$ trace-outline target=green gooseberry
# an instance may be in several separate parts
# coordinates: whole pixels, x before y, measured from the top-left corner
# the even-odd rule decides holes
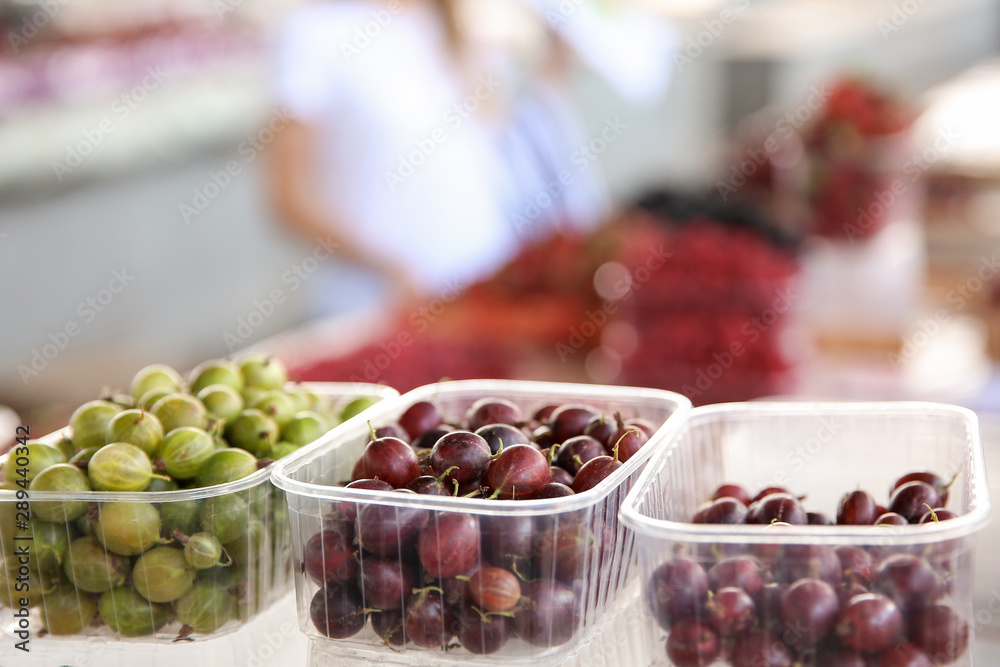
[[[2,549],[2,553],[12,553],[15,542],[14,537],[19,534],[16,500],[0,501],[0,549]]]
[[[297,411],[295,401],[285,392],[281,390],[269,390],[259,397],[251,406],[269,416],[278,424],[279,429],[284,428],[294,417]]]
[[[179,487],[178,483],[169,477],[161,475],[154,474],[151,479],[149,485],[143,490],[146,492],[160,492],[177,490]]]
[[[103,621],[112,629],[122,636],[129,637],[149,636],[174,619],[170,605],[153,603],[142,597],[134,588],[123,586],[105,592],[98,601],[98,611]]]
[[[129,392],[132,397],[141,402],[144,396],[154,389],[159,389],[174,393],[181,389],[183,381],[179,373],[171,367],[163,364],[152,364],[141,369],[131,380]]]
[[[129,559],[110,553],[92,536],[76,538],[70,545],[64,563],[64,572],[77,589],[87,592],[96,593],[107,591],[124,583],[129,575]]]
[[[276,421],[262,411],[251,408],[243,410],[237,418],[226,428],[226,438],[232,446],[245,449],[258,458],[264,458],[271,446],[277,442],[280,430]]]
[[[47,468],[67,461],[62,452],[54,447],[37,441],[32,441],[25,445],[27,452],[20,454],[16,453],[21,447],[12,448],[0,468],[4,479],[7,483],[16,484],[25,479],[29,485],[36,476]]]
[[[264,524],[257,520],[251,520],[248,525],[243,535],[232,541],[224,544],[224,549],[234,564],[238,566],[245,566],[258,560],[265,552],[264,546],[267,536]]]
[[[287,370],[283,363],[275,357],[263,355],[250,355],[240,360],[239,365],[246,386],[259,387],[265,389],[283,389],[288,380]]]
[[[165,434],[181,426],[191,426],[203,429],[208,427],[208,413],[204,405],[194,396],[181,393],[174,393],[161,398],[152,406],[151,410],[161,423]]]
[[[201,582],[209,583],[229,592],[231,595],[238,596],[241,588],[241,581],[240,577],[242,573],[240,568],[232,567],[227,555],[227,564],[198,571],[196,581]]]
[[[201,467],[215,451],[215,446],[213,438],[203,430],[193,427],[180,427],[167,434],[161,446],[160,459],[165,466],[167,473],[174,479],[183,480],[195,477]]]
[[[93,534],[104,546],[108,551],[124,556],[133,556],[145,552],[160,542],[161,516],[152,504],[144,502],[110,502],[101,504],[98,517],[94,524]]]
[[[7,559],[0,567],[0,606],[7,606],[13,610],[21,607],[20,601],[23,597],[28,601],[27,607],[35,607],[41,603],[44,596],[55,590],[58,579],[46,576],[41,577],[36,569],[28,565],[20,564],[16,556],[8,555]]]
[[[295,411],[299,412],[307,410],[312,410],[314,407],[314,402],[320,400],[314,393],[298,385],[290,386],[286,387],[286,392],[293,402],[295,406]]]
[[[43,602],[41,615],[46,631],[53,635],[72,635],[81,633],[92,621],[97,614],[97,606],[89,595],[79,592],[68,584],[60,585],[54,592],[45,595]]]
[[[251,387],[247,386],[241,393],[245,406],[251,406],[269,391],[269,390],[258,387]]]
[[[89,512],[86,512],[73,522],[73,524],[82,536],[92,536],[93,534],[94,521],[91,517]]]
[[[72,440],[67,437],[63,436],[58,438],[58,440],[51,445],[62,453],[66,461],[70,461],[72,457],[76,454],[76,449]]]
[[[75,464],[59,463],[42,471],[29,486],[31,492],[57,492],[84,493],[92,490],[87,476]],[[31,502],[32,515],[46,521],[65,523],[76,519],[87,512],[87,503],[82,500],[44,500],[36,499]]]
[[[223,547],[216,537],[210,533],[204,532],[199,532],[190,536],[184,548],[184,557],[191,566],[199,570],[207,569],[219,565],[223,555]]]
[[[245,383],[240,369],[234,362],[224,359],[217,359],[204,362],[196,367],[189,375],[190,393],[197,394],[208,386],[219,384],[229,386],[238,392],[243,390]]]
[[[273,511],[273,498],[278,497],[274,494],[279,490],[267,488],[267,484],[262,486],[257,486],[247,492],[249,495],[249,506],[253,519],[265,520]]]
[[[72,439],[74,446],[77,450],[104,445],[108,425],[113,418],[124,409],[121,405],[105,400],[94,400],[83,404],[72,414],[69,424],[72,430]]]
[[[92,457],[101,447],[87,447],[89,448],[82,449],[76,452],[68,461],[71,464],[77,464],[88,463]]]
[[[58,577],[68,549],[71,537],[70,528],[65,524],[34,520],[31,524],[31,533],[32,541],[30,551],[31,557],[42,576]]]
[[[197,393],[197,397],[204,404],[210,415],[224,420],[228,424],[239,415],[245,406],[243,397],[238,391],[229,385],[221,384],[213,384],[204,388]]]
[[[275,444],[268,453],[268,458],[275,460],[278,460],[298,450],[302,446],[282,441]]]
[[[338,415],[338,423],[345,421],[359,414],[365,410],[379,402],[378,398],[370,396],[360,396],[349,400],[346,404],[339,406],[335,409]]]
[[[175,603],[178,620],[183,624],[191,627],[195,633],[204,634],[212,633],[221,627],[233,617],[233,597],[225,589],[206,582],[198,582],[186,594]]]
[[[204,500],[199,516],[199,523],[201,530],[212,534],[223,544],[227,544],[240,538],[247,532],[249,520],[249,503],[244,493],[232,493],[225,495],[212,497]]]
[[[153,474],[151,461],[144,451],[134,445],[126,443],[112,443],[103,447],[92,456],[88,464],[87,474],[92,488],[99,491],[143,491],[149,483]]]
[[[109,396],[103,396],[101,400],[107,401],[117,405],[121,410],[130,409],[138,409],[140,406],[137,400],[127,394],[116,393]]]
[[[187,562],[184,552],[173,547],[159,546],[145,553],[137,559],[133,567],[133,585],[138,592],[149,601],[160,603],[171,602],[178,599],[190,590],[195,580],[195,568]]]
[[[241,583],[239,589],[240,595],[235,604],[236,616],[241,622],[245,622],[264,610],[266,596],[264,594],[267,586],[265,580],[267,575],[263,568],[257,568],[249,571],[245,568],[235,569]]]
[[[162,533],[167,536],[172,536],[176,531],[186,535],[190,535],[198,529],[202,500],[180,500],[160,503],[161,525]]]
[[[164,435],[163,427],[158,418],[154,415],[145,411],[132,409],[123,411],[115,416],[108,425],[106,436],[106,443],[124,442],[135,445],[145,452],[151,459],[157,452]]]
[[[254,473],[258,470],[257,458],[247,450],[236,448],[228,448],[215,451],[201,467],[195,479],[196,486],[205,487],[236,481]]]
[[[302,411],[295,414],[293,419],[283,428],[281,440],[299,446],[310,444],[326,433],[329,429],[326,419],[314,411]]]
[[[152,406],[161,399],[167,396],[178,393],[178,390],[162,387],[154,388],[145,393],[139,400],[140,406],[147,410],[151,410]]]

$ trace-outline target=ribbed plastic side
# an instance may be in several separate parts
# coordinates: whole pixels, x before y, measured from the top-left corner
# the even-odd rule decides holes
[[[511,568],[490,551],[509,534],[525,530],[533,540],[521,563],[522,590],[529,586],[546,586],[546,591],[571,589],[578,606],[578,618],[560,623],[559,628],[530,644],[509,631],[509,638],[497,651],[478,656],[455,644],[445,651],[408,645],[386,647],[369,622],[363,629],[338,640],[324,637],[314,625],[309,608],[324,589],[297,568],[296,583],[300,627],[322,647],[322,653],[342,660],[365,659],[399,665],[500,664],[556,665],[580,642],[586,640],[604,621],[605,614],[635,577],[634,535],[618,521],[618,509],[650,456],[672,439],[689,408],[688,400],[676,394],[657,390],[554,383],[503,381],[458,381],[420,388],[374,408],[369,417],[375,427],[394,420],[416,401],[432,400],[446,417],[460,417],[476,399],[495,396],[515,402],[527,415],[541,403],[585,403],[612,415],[619,410],[625,418],[643,417],[661,426],[655,435],[621,468],[594,489],[578,495],[549,500],[503,501],[363,491],[331,485],[350,479],[352,469],[370,438],[367,424],[341,430],[318,450],[284,461],[275,469],[274,483],[287,492],[296,563],[302,563],[304,548],[342,508],[353,508],[365,515],[356,525],[372,528],[374,521],[389,534],[402,536],[417,515],[421,532],[442,522],[448,514],[461,513],[474,517],[482,542],[482,564]],[[410,542],[401,537],[399,552],[377,555],[361,547],[357,553],[360,570],[372,559],[389,559],[398,569],[400,579],[417,578],[420,586],[448,587],[451,577],[426,576]],[[362,579],[357,584],[365,608],[378,607]],[[391,601],[394,609],[411,603],[402,599]],[[376,516],[371,507],[382,507]]]
[[[878,565],[890,558],[913,558],[933,570],[937,584],[927,583],[927,593],[906,600],[905,614],[922,605],[944,603],[969,625],[969,648],[959,656],[935,657],[944,664],[971,665],[974,657],[973,560],[976,533],[986,524],[990,509],[976,415],[960,407],[919,403],[830,404],[752,403],[695,408],[674,447],[660,449],[626,500],[622,510],[623,523],[635,529],[645,606],[660,609],[660,617],[648,616],[648,651],[658,665],[670,665],[665,649],[670,626],[684,618],[706,623],[705,609],[671,611],[675,593],[692,578],[685,573],[679,585],[663,574],[686,558],[706,572],[725,559],[753,559],[764,582],[776,581],[779,593],[800,578],[823,579],[849,599],[845,586],[849,583],[879,592]],[[741,483],[752,495],[766,486],[778,485],[805,496],[804,507],[835,517],[841,495],[860,488],[874,495],[877,503],[887,504],[892,483],[905,473],[930,470],[947,480],[955,475],[947,507],[960,515],[956,519],[923,525],[887,526],[803,526],[699,525],[688,523],[696,510],[722,483]],[[757,627],[767,627],[790,652],[805,657],[834,651],[839,642],[832,630],[818,646],[774,610],[757,601]],[[840,548],[859,548],[873,560],[871,579],[844,569]],[[905,630],[910,641],[920,640],[912,626]]]

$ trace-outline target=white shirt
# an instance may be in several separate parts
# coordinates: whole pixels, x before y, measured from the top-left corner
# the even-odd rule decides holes
[[[492,273],[517,250],[515,234],[501,207],[497,184],[501,182],[495,142],[480,115],[471,111],[504,86],[503,80],[484,76],[471,87],[461,84],[433,9],[421,3],[378,3],[361,0],[338,0],[302,7],[288,21],[279,46],[278,99],[289,112],[319,129],[324,186],[328,201],[344,227],[338,230],[372,253],[396,262],[410,273],[418,285],[431,292],[460,288]]]

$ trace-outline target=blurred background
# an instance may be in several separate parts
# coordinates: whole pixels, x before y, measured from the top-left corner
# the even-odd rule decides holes
[[[519,137],[523,146],[572,125],[547,151],[565,167],[535,174],[544,158],[521,160],[514,203],[502,208],[513,239],[454,287],[432,282],[407,293],[411,301],[380,300],[373,281],[329,270],[358,263],[356,256],[326,258],[322,244],[281,220],[296,215],[274,182],[304,155],[280,146],[283,132],[309,111],[309,83],[334,71],[317,62],[371,63],[418,48],[399,39],[409,2],[214,0],[121,3],[114,0],[2,1],[4,39],[0,59],[0,401],[35,419],[60,415],[103,389],[123,386],[136,369],[155,360],[185,369],[206,358],[260,345],[285,354],[300,377],[338,379],[364,375],[405,389],[444,377],[502,375],[590,380],[685,389],[699,403],[781,394],[875,398],[933,398],[993,406],[993,361],[996,351],[996,225],[1000,92],[1000,6],[989,0],[840,2],[671,0],[635,2],[465,0],[448,4],[448,15],[498,85],[486,87],[489,129],[499,135],[524,118],[541,119]],[[364,123],[313,103],[322,125],[377,134],[397,119],[373,116]],[[430,141],[435,117],[447,132],[455,119],[430,82],[415,94],[435,110],[412,136]],[[316,49],[302,23],[322,24],[320,5],[336,13],[337,37]],[[347,153],[348,161],[385,148],[338,138],[318,153]],[[409,223],[445,246],[451,233],[416,214]],[[406,106],[412,94],[384,78],[367,83]],[[538,80],[559,83],[557,104],[535,105]],[[428,182],[453,177],[440,168],[418,187],[455,193],[465,186]],[[561,170],[581,194],[563,207],[557,192]],[[402,334],[408,342],[388,362],[377,355]],[[343,215],[338,233],[368,224],[362,216]],[[670,258],[636,275],[657,246]],[[391,184],[377,183],[368,199],[391,197]],[[401,173],[411,158],[402,155],[381,172]],[[367,94],[353,81],[342,83],[346,94]],[[400,260],[388,251],[379,269]]]
[[[996,370],[1000,347],[1000,3],[995,0],[396,0],[385,2],[354,0],[0,0],[0,398],[39,434],[60,427],[79,403],[125,386],[137,369],[157,361],[185,371],[205,359],[258,348],[282,356],[296,379],[382,381],[402,391],[443,378],[508,377],[641,385],[679,390],[699,404],[770,397],[940,400],[979,409],[992,447],[1000,444],[1000,384]]]

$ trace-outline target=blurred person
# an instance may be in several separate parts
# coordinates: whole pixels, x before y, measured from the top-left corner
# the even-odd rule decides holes
[[[273,144],[272,192],[279,213],[291,228],[307,239],[331,237],[339,244],[337,263],[316,284],[316,315],[395,296],[406,298],[458,290],[500,267],[517,248],[516,234],[504,217],[500,187],[504,177],[489,123],[497,102],[491,98],[504,83],[494,74],[478,70],[459,26],[455,5],[449,0],[399,0],[387,4],[362,0],[329,0],[308,5],[290,16],[279,46],[278,99],[295,120]]]
[[[456,0],[324,0],[303,6],[290,16],[279,39],[277,77],[279,103],[295,119],[272,143],[271,188],[276,210],[287,225],[305,239],[333,239],[338,254],[310,284],[314,317],[364,305],[423,296],[452,294],[498,270],[517,250],[519,245],[566,224],[592,228],[608,212],[608,200],[598,166],[573,167],[576,150],[588,139],[565,90],[568,56],[567,41],[544,20],[536,23],[548,40],[537,75],[526,74],[511,53],[490,46],[471,32],[459,9],[476,6]],[[548,8],[529,1],[522,7],[541,19]],[[496,13],[501,5],[479,0],[478,10]],[[571,183],[560,182],[560,174],[572,174]]]

